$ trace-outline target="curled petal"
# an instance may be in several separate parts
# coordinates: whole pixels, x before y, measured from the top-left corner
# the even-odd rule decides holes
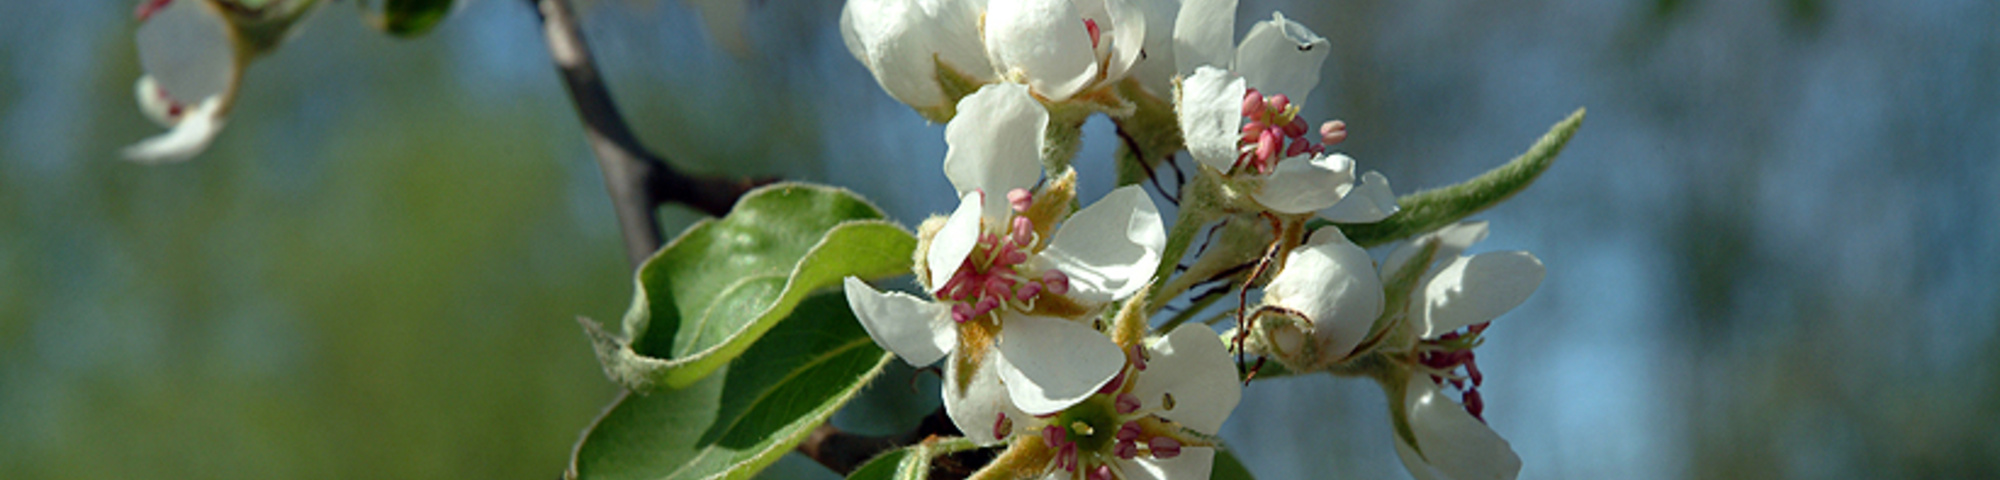
[[[1042,252],[1043,259],[1067,275],[1072,297],[1089,302],[1102,303],[1131,296],[1143,287],[1157,266],[1166,241],[1162,220],[1156,207],[1141,187],[1133,184],[1113,191],[1095,203],[1071,216],[1054,234],[1049,247]]]
[[[1327,355],[1345,355],[1358,344],[1384,308],[1383,288],[1366,251],[1351,243],[1334,226],[1316,230],[1304,247],[1294,251],[1266,289],[1265,303],[1281,306],[1305,315],[1312,324],[1315,339]]]
[[[940,61],[975,79],[990,80],[989,70],[977,28],[978,5],[966,0],[854,0],[846,3],[841,15],[841,30],[844,43],[852,55],[871,71],[880,85],[894,98],[912,106],[931,107],[944,105],[947,100],[936,81],[936,65]]]
[[[981,231],[980,219],[983,193],[975,191],[961,196],[961,203],[931,240],[925,259],[930,284],[925,286],[928,291],[934,292],[948,281],[975,248]]]
[[[996,356],[989,356],[984,359],[977,359],[967,362],[951,359],[945,362],[943,401],[947,414],[966,437],[980,444],[990,444],[999,440],[994,434],[993,428],[998,416],[1004,414],[1013,419],[1026,419],[1032,417],[1012,404],[1005,386],[1001,384]],[[960,369],[969,366],[976,370],[966,375],[968,382],[960,383]]]
[[[983,190],[987,194],[984,210],[988,216],[1004,216],[1009,210],[1006,195],[1011,189],[1032,187],[1042,174],[1040,156],[1049,119],[1047,111],[1030,95],[1027,86],[1007,83],[988,84],[959,101],[957,114],[946,126],[947,153],[944,164],[945,174],[960,194]]]
[[[1265,179],[1263,188],[1253,193],[1252,197],[1259,203],[1275,211],[1288,214],[1298,214],[1317,211],[1334,206],[1353,188],[1354,172],[1354,161],[1345,155],[1336,154],[1307,157],[1303,155],[1281,160],[1271,174]]]
[[[1175,69],[1181,76],[1194,75],[1199,67],[1210,66],[1225,69],[1231,69],[1237,55],[1234,28],[1237,0],[1185,0],[1174,23],[1173,38]]]
[[[1004,318],[996,355],[988,358],[995,364],[1001,380],[1014,404],[1029,414],[1040,415],[1063,410],[1091,395],[1113,378],[1124,365],[1125,355],[1107,336],[1083,324],[1065,319],[1012,314]]]
[[[1158,414],[1201,433],[1214,434],[1240,400],[1241,386],[1226,347],[1218,336],[1205,325],[1189,324],[1178,327],[1164,337],[1153,339],[1146,344],[1151,356],[1146,370],[1135,380],[1132,392],[1146,407],[1158,407],[1164,394],[1171,394],[1175,400],[1175,408]]]
[[[1409,424],[1422,452],[1421,456],[1397,439],[1398,453],[1414,477],[1421,479],[1513,479],[1518,475],[1521,463],[1508,442],[1486,425],[1469,415],[1462,406],[1442,394],[1438,385],[1424,375],[1411,375],[1405,399]]]
[[[1148,15],[1138,4],[1139,0],[1101,0],[1105,11],[1104,19],[1097,21],[1111,26],[1108,38],[1110,50],[1104,74],[1105,81],[1114,81],[1124,77],[1140,59],[1150,28]],[[1086,18],[1095,18],[1095,16],[1086,14]]]
[[[1222,69],[1214,67],[1202,67],[1182,81],[1177,115],[1189,152],[1199,162],[1226,174],[1236,162],[1238,142],[1242,135],[1242,107],[1247,89],[1245,80]]]
[[[1318,82],[1320,69],[1330,51],[1330,43],[1301,24],[1288,20],[1280,13],[1274,11],[1272,20],[1260,22],[1253,26],[1236,51],[1235,68],[1252,85],[1268,96],[1279,94],[1287,95],[1293,104],[1306,104],[1307,96]]]
[[[1517,306],[1535,291],[1545,274],[1544,266],[1537,258],[1527,252],[1511,251],[1485,253],[1468,257],[1458,257],[1441,269],[1424,287],[1421,324],[1426,326],[1421,336],[1428,339],[1471,325],[1489,321]]]
[[[203,151],[220,131],[225,122],[222,111],[225,107],[223,96],[213,96],[180,114],[173,126],[167,133],[152,137],[125,148],[122,153],[127,159],[144,163],[163,163],[184,161]]]
[[[1006,0],[989,3],[987,10],[985,28],[986,51],[994,66],[1005,78],[1019,72],[1034,91],[1054,101],[1061,101],[1076,93],[1098,75],[1097,57],[1082,17],[1070,0]]]
[[[851,308],[865,329],[876,342],[897,355],[913,366],[920,367],[934,362],[955,348],[956,328],[951,322],[946,305],[927,301],[899,292],[880,292],[854,276],[844,279],[845,295]]]
[[[1369,171],[1361,177],[1361,182],[1330,208],[1320,212],[1321,216],[1333,221],[1343,223],[1371,223],[1379,221],[1400,210],[1386,177],[1375,171]]]

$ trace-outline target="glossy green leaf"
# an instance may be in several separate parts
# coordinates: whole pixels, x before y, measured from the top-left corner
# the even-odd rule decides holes
[[[590,427],[576,449],[566,476],[571,479],[747,479],[792,449],[867,384],[893,358],[877,346],[853,316],[841,294],[823,294],[807,298],[786,318],[733,362],[685,388],[649,393],[626,392]]]
[[[691,385],[738,356],[811,293],[838,284],[845,275],[873,279],[909,273],[916,239],[900,226],[880,220],[880,210],[846,190],[800,184],[779,184],[752,191],[724,219],[704,221],[692,227],[649,259],[637,274],[638,292],[623,322],[624,334],[617,337],[586,323],[586,329],[609,376],[632,390],[647,391]]]
[[[1538,176],[1547,170],[1580,126],[1586,111],[1579,109],[1555,125],[1523,154],[1503,165],[1460,184],[1418,192],[1397,198],[1398,212],[1378,222],[1357,224],[1337,224],[1343,233],[1354,243],[1365,248],[1388,243],[1438,229],[1498,204],[1530,186]],[[1317,219],[1309,228],[1316,229],[1333,223]]]
[[[1224,449],[1217,451],[1210,476],[1211,480],[1255,480],[1250,471],[1228,450]]]
[[[372,14],[371,19],[376,27],[388,33],[401,37],[413,37],[427,33],[447,16],[452,10],[454,0],[380,0],[380,11]]]

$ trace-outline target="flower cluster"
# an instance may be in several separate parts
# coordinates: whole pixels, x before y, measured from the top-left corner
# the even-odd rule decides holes
[[[1391,396],[1399,450],[1412,473],[1424,478],[1512,477],[1520,467],[1509,446],[1482,421],[1482,375],[1471,354],[1492,319],[1525,300],[1542,278],[1540,261],[1522,251],[1459,256],[1486,233],[1484,223],[1457,224],[1414,237],[1380,264],[1345,236],[1341,226],[1382,221],[1400,210],[1384,175],[1359,173],[1354,159],[1331,150],[1349,136],[1345,121],[1310,121],[1302,110],[1330,48],[1327,40],[1276,12],[1236,41],[1234,0],[849,0],[840,22],[846,45],[891,96],[946,125],[944,172],[960,196],[955,211],[922,224],[914,266],[922,296],[878,289],[854,277],[844,283],[848,300],[872,338],[914,366],[944,360],[944,409],[968,439],[1008,447],[974,478],[1206,478],[1218,444],[1214,435],[1240,396],[1242,367],[1230,354],[1272,358],[1290,371],[1374,377]],[[1179,191],[1179,216],[1168,231],[1150,195],[1133,181],[1092,202],[1078,202],[1071,160],[1080,104],[1118,120],[1128,145],[1167,145],[1188,152],[1200,174]],[[1155,331],[1151,317],[1196,284],[1228,284],[1243,300],[1233,345],[1208,328],[1172,319]],[[1192,265],[1180,264],[1200,230],[1212,226]],[[1165,131],[1127,130],[1126,125],[1165,125]],[[1169,103],[1170,107],[1135,108],[1138,100]],[[1172,158],[1172,153],[1131,154],[1140,158]],[[1262,288],[1252,311],[1249,292]]]

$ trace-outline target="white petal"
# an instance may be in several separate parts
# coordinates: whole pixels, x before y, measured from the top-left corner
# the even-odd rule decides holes
[[[1317,211],[1334,206],[1353,188],[1354,172],[1354,161],[1344,154],[1310,156],[1302,155],[1281,160],[1265,180],[1262,188],[1252,193],[1252,197],[1259,203],[1275,211],[1288,214],[1298,214]]]
[[[1306,315],[1313,324],[1313,333],[1324,355],[1344,355],[1358,344],[1384,308],[1383,288],[1366,251],[1348,241],[1337,228],[1327,227],[1315,231],[1304,248],[1296,249],[1285,262],[1284,267],[1266,288],[1265,303],[1281,306]]]
[[[1490,428],[1467,413],[1461,405],[1442,394],[1437,385],[1424,375],[1413,375],[1408,386],[1406,402],[1410,425],[1428,466],[1438,479],[1512,479],[1518,475],[1521,463],[1508,442]],[[1410,465],[1413,474],[1423,470]]]
[[[979,444],[991,444],[998,440],[994,435],[994,428],[999,414],[1004,414],[1018,424],[1024,424],[1032,417],[1012,404],[1008,394],[999,377],[997,355],[990,355],[983,361],[977,362],[978,368],[970,377],[970,382],[964,385],[958,384],[958,369],[961,362],[955,358],[945,361],[944,386],[942,395],[947,414],[966,437]]]
[[[233,31],[220,12],[207,1],[175,1],[156,12],[141,24],[135,35],[142,66],[148,75],[154,77],[171,98],[187,103],[225,95],[232,89],[238,73]]]
[[[1178,327],[1165,337],[1155,338],[1146,344],[1151,357],[1147,364],[1148,368],[1136,377],[1132,392],[1146,408],[1160,406],[1164,394],[1171,394],[1175,400],[1175,408],[1158,414],[1202,433],[1215,434],[1240,400],[1241,388],[1236,369],[1222,340],[1205,325],[1190,324]]]
[[[1135,63],[1128,75],[1135,78],[1156,97],[1170,100],[1172,93],[1172,80],[1176,73],[1173,39],[1175,16],[1180,8],[1180,0],[1139,0],[1139,5],[1143,12],[1147,27],[1140,60]]]
[[[1169,459],[1160,459],[1148,457],[1140,457],[1128,460],[1122,459],[1113,460],[1127,476],[1127,480],[1210,480],[1214,462],[1215,450],[1210,447],[1184,447],[1179,456]]]
[[[1274,12],[1271,20],[1257,23],[1244,38],[1236,53],[1235,70],[1268,98],[1276,94],[1286,94],[1293,104],[1305,104],[1309,93],[1318,82],[1320,69],[1330,51],[1330,43],[1301,24],[1285,19],[1281,13]]]
[[[913,366],[921,367],[936,361],[954,348],[956,341],[956,327],[950,319],[948,305],[923,300],[901,292],[880,292],[854,276],[848,276],[844,282],[845,294],[851,309],[876,343],[896,354]]]
[[[1114,81],[1123,78],[1139,59],[1147,38],[1149,29],[1148,18],[1137,2],[1150,0],[1102,0],[1106,13],[1106,18],[1097,20],[1100,26],[1109,26],[1110,30],[1100,37],[1100,42],[1109,42],[1110,54],[1107,58],[1104,81]]]
[[[987,54],[1005,78],[1018,70],[1036,92],[1054,101],[1065,100],[1090,82],[1098,73],[1097,58],[1082,18],[1070,0],[1004,0],[990,3],[984,28]]]
[[[1422,320],[1426,327],[1420,336],[1430,338],[1474,324],[1489,321],[1517,306],[1535,291],[1544,276],[1544,265],[1535,257],[1525,251],[1485,253],[1469,257],[1459,257],[1439,271],[1425,287]]]
[[[996,367],[1012,401],[1025,412],[1036,415],[1048,414],[1065,409],[1091,395],[1116,375],[1126,362],[1123,353],[1107,336],[1081,323],[1064,319],[1023,315],[1003,316],[997,355],[988,358]]]
[[[1442,478],[1442,474],[1438,473],[1435,468],[1427,463],[1407,444],[1398,437],[1394,442],[1399,458],[1414,480],[1438,480]]]
[[[178,123],[182,113],[174,110],[175,101],[167,96],[164,90],[159,87],[157,82],[151,75],[144,75],[135,83],[135,97],[142,111],[147,117],[163,127],[171,127]]]
[[[1375,171],[1369,171],[1361,177],[1361,183],[1352,190],[1331,208],[1321,211],[1321,216],[1335,222],[1348,223],[1371,223],[1379,221],[1399,211],[1399,206],[1387,180],[1383,175]]]
[[[944,163],[945,174],[960,194],[983,190],[986,194],[984,212],[998,220],[1009,211],[1007,195],[1011,189],[1033,187],[1042,173],[1040,156],[1049,119],[1047,111],[1030,95],[1026,86],[1007,83],[988,84],[960,100],[956,116],[946,126],[947,153]]]
[[[847,3],[842,12],[841,25],[844,42],[852,54],[871,70],[879,84],[893,97],[907,104],[919,107],[943,106],[947,100],[936,81],[935,64],[940,60],[977,79],[989,79],[989,70],[977,32],[977,11],[964,0],[855,0]]]
[[[1114,190],[1094,204],[1074,214],[1059,227],[1041,257],[1069,277],[1072,297],[1089,302],[1100,303],[1128,297],[1144,287],[1156,268],[1166,241],[1162,220],[1151,198],[1137,184]]]
[[[1242,120],[1242,106],[1246,92],[1246,81],[1217,67],[1203,67],[1184,80],[1181,86],[1177,115],[1190,155],[1200,163],[1225,173],[1235,164]]]
[[[122,154],[129,160],[144,163],[163,163],[184,161],[202,152],[220,131],[225,122],[221,111],[224,107],[224,97],[214,96],[183,112],[177,123],[166,133],[149,138],[125,148]]]
[[[982,193],[975,191],[963,195],[959,205],[932,239],[925,257],[929,283],[926,287],[927,291],[935,292],[948,281],[974,249],[981,231],[981,220]]]
[[[1234,33],[1237,0],[1185,0],[1174,24],[1173,36],[1175,69],[1181,76],[1191,76],[1200,66],[1210,66],[1226,69],[1232,68],[1236,55],[1236,45]]]

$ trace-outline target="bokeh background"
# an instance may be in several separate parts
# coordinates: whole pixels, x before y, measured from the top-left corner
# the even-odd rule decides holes
[[[1524,458],[1523,478],[1974,478],[2000,475],[2000,47],[2000,4],[1988,1],[1733,0],[1243,1],[1237,31],[1279,9],[1330,39],[1335,49],[1307,114],[1349,121],[1353,135],[1341,148],[1406,191],[1461,181],[1511,157],[1575,107],[1589,107],[1588,121],[1556,165],[1533,189],[1478,217],[1494,223],[1482,250],[1529,249],[1550,268],[1540,292],[1497,323],[1481,353],[1489,420]],[[132,1],[0,1],[0,478],[555,478],[579,432],[612,394],[573,318],[616,318],[630,297],[630,277],[602,183],[524,1],[475,1],[422,39],[396,40],[365,27],[355,1],[324,7],[284,48],[251,67],[231,124],[206,155],[185,164],[149,168],[118,160],[117,149],[159,131],[135,109]],[[586,3],[585,25],[620,103],[645,141],[690,170],[770,175],[851,186],[909,224],[952,206],[950,188],[938,170],[943,132],[886,96],[839,42],[837,1],[750,0],[735,37],[725,2],[609,1]],[[1382,393],[1371,382],[1314,377],[1254,383],[1223,434],[1260,478],[1400,478]],[[1090,124],[1082,164],[1086,196],[1109,190],[1111,131],[1101,119]],[[767,478],[825,478],[811,462],[788,457]],[[895,428],[877,408],[839,420],[859,430]],[[660,212],[676,230],[697,216],[672,206]]]

